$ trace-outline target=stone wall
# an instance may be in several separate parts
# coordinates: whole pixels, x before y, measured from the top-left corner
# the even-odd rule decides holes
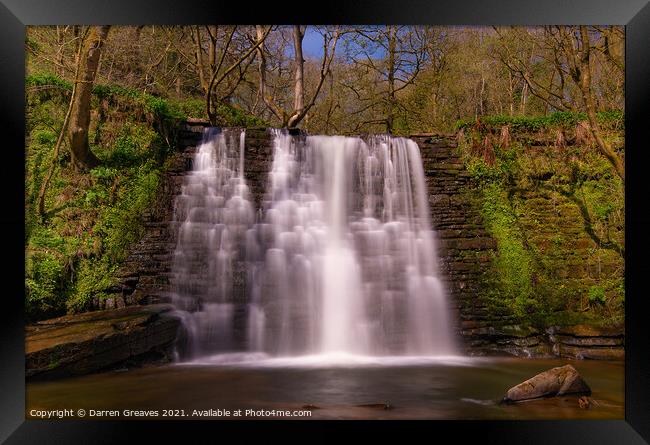
[[[456,151],[457,143],[452,135],[412,135],[412,139],[419,145],[429,190],[432,224],[437,233],[438,253],[443,280],[449,294],[453,312],[454,328],[466,353],[482,355],[505,353],[522,356],[557,356],[595,358],[621,358],[623,353],[623,334],[619,331],[598,331],[587,327],[553,328],[541,332],[529,327],[518,326],[508,316],[495,317],[477,297],[480,293],[484,277],[496,248],[496,243],[485,230],[480,213],[468,194],[470,177]],[[178,134],[178,149],[169,160],[155,205],[145,216],[145,234],[135,246],[118,274],[120,281],[111,298],[95,303],[98,309],[164,302],[170,290],[171,258],[176,242],[176,229],[172,226],[174,197],[180,192],[184,174],[192,168],[192,158],[207,122],[192,121],[184,124]],[[246,130],[246,179],[257,207],[260,207],[267,185],[267,176],[272,160],[272,140],[270,132],[262,127]],[[244,292],[244,271],[236,267],[234,280],[235,292]]]
[[[246,129],[245,148],[246,146],[245,159],[245,178],[255,204],[256,208],[260,209],[267,186],[267,178],[271,167],[273,154],[273,142],[270,131],[264,128]]]
[[[475,298],[480,291],[482,277],[490,262],[496,243],[485,230],[478,210],[472,204],[467,195],[469,176],[455,150],[458,145],[452,135],[414,135],[410,138],[417,143],[420,149],[429,191],[429,201],[433,228],[436,232],[438,244],[438,254],[444,282],[455,314],[456,330],[463,336],[470,329],[488,321],[489,317],[487,309]]]
[[[419,144],[428,184],[432,221],[438,240],[438,253],[445,282],[455,314],[456,328],[466,353],[474,355],[509,354],[518,356],[555,357],[602,359],[622,359],[624,355],[624,333],[622,328],[599,328],[581,325],[562,327],[550,326],[543,330],[517,324],[513,317],[493,314],[478,296],[486,285],[484,280],[497,247],[494,239],[486,232],[479,209],[471,195],[470,177],[457,153],[457,144],[453,135],[412,135],[411,139]],[[595,262],[588,252],[596,246],[585,231],[584,224],[577,208],[564,198],[527,190],[520,200],[521,205],[519,223],[530,236],[527,241],[538,249],[549,249],[549,240],[557,240],[560,233],[566,243],[563,258],[559,250],[551,251],[555,256],[545,261],[559,281],[568,287],[585,289],[594,282],[595,275],[615,275],[618,262],[614,252],[603,252]]]

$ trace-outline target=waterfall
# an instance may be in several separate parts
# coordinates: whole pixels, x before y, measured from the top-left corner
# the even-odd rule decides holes
[[[283,130],[273,130],[273,159],[263,202],[256,216],[244,178],[244,133],[237,142],[235,133],[208,129],[195,157],[194,170],[187,177],[174,209],[180,233],[174,257],[174,302],[181,313],[188,333],[187,356],[230,351],[256,351],[278,356],[339,353],[369,355],[452,355],[454,351],[444,288],[439,279],[434,233],[431,228],[425,178],[418,145],[409,139],[386,136],[359,138],[336,136],[293,137]],[[235,292],[232,281],[239,264],[245,275],[242,293]]]
[[[244,131],[207,128],[193,160],[193,169],[184,179],[180,195],[175,198],[174,223],[178,228],[177,244],[173,256],[171,283],[172,287],[172,302],[177,308],[187,332],[187,344],[183,348],[186,355],[195,356],[211,352],[236,349],[240,341],[238,316],[245,310],[245,304],[239,300],[234,284],[237,270],[236,265],[243,260],[244,250],[242,246],[248,228],[254,223],[255,209],[249,198],[249,191],[244,179],[243,162]]]

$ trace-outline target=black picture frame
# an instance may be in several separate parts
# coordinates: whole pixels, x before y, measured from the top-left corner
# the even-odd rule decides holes
[[[176,0],[149,1],[145,0],[0,0],[0,107],[3,141],[0,182],[4,197],[0,213],[0,226],[4,232],[3,267],[4,294],[0,304],[0,355],[0,439],[12,443],[110,443],[131,441],[134,432],[143,431],[148,441],[173,438],[182,429],[178,440],[214,443],[229,433],[242,434],[274,432],[308,441],[321,439],[354,429],[373,436],[394,435],[396,439],[510,444],[528,443],[569,444],[650,444],[650,324],[646,320],[643,278],[650,275],[650,264],[644,257],[650,250],[647,233],[650,226],[644,173],[648,165],[646,118],[650,102],[650,5],[647,0],[610,1],[604,0],[545,1],[531,0],[486,1],[472,0],[438,3],[414,0],[299,2],[266,2],[262,4],[219,0],[183,2]],[[55,24],[190,24],[209,23],[341,24],[380,23],[447,25],[500,25],[595,24],[625,25],[626,33],[626,307],[625,421],[473,421],[363,422],[275,421],[253,422],[204,421],[194,422],[133,421],[55,421],[25,420],[24,339],[24,239],[24,201],[24,100],[25,26]]]

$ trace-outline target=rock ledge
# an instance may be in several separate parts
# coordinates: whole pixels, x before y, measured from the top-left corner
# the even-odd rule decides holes
[[[121,366],[137,366],[153,362],[158,363],[170,361],[172,348],[177,336],[180,320],[172,314],[172,306],[165,304],[143,306],[131,306],[119,309],[98,311],[66,316],[40,322],[26,327],[26,378],[57,378],[81,375]]]

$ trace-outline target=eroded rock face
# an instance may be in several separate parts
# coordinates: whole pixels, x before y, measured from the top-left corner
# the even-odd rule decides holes
[[[467,352],[471,355],[511,355],[528,358],[551,358],[558,357],[574,359],[615,360],[623,360],[625,356],[624,345],[624,326],[620,325],[615,327],[597,327],[582,325],[566,326],[562,327],[552,326],[544,330],[539,330],[529,326],[521,325],[501,325],[493,326],[486,322],[477,322],[473,320],[461,321],[462,334],[467,341]]]
[[[566,365],[561,367],[557,367],[541,373],[509,389],[502,401],[504,403],[511,403],[544,397],[559,396],[570,394],[583,395],[591,395],[591,389],[572,365]]]
[[[172,305],[160,304],[145,306],[131,306],[118,309],[91,312],[42,321],[26,327],[26,378],[58,378],[86,374],[125,365],[130,366],[153,362],[159,363],[171,360],[173,346],[179,332],[180,320],[172,314]]]

